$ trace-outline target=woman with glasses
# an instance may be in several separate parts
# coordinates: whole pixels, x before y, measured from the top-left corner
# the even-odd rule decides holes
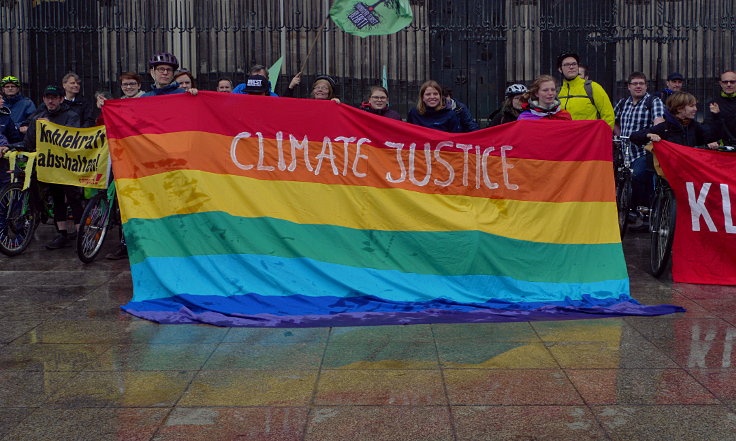
[[[361,104],[360,108],[370,113],[382,116],[401,121],[401,115],[397,112],[389,108],[388,92],[383,86],[372,86],[369,93],[368,100],[362,103]]]
[[[124,72],[119,78],[122,94],[121,98],[136,98],[142,96],[144,92],[141,89],[142,78],[137,73],[131,72]]]
[[[335,79],[328,75],[318,75],[315,79],[310,94],[310,98],[322,100],[331,100],[337,103],[341,102],[336,93],[337,85]],[[302,73],[298,72],[292,79],[283,95],[285,97],[294,97],[296,92],[296,87],[301,84]]]
[[[457,113],[447,108],[440,84],[433,80],[429,80],[421,85],[416,107],[410,109],[408,115],[407,122],[417,125],[447,132],[457,133],[461,133],[462,129],[459,117]]]

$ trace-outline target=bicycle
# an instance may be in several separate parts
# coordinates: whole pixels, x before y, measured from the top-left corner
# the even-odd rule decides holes
[[[113,180],[106,191],[100,191],[88,201],[82,216],[77,237],[77,253],[80,260],[85,263],[90,263],[95,260],[101,249],[108,232],[116,223],[119,223],[119,210],[116,197],[116,188]]]
[[[665,178],[660,175],[658,170],[655,180],[655,188],[650,211],[650,267],[652,275],[659,278],[671,264],[671,256],[674,239],[676,220],[676,202],[673,191]],[[736,152],[736,147],[730,146],[721,146],[714,148],[703,146],[694,146],[698,148],[729,152]]]
[[[51,212],[46,203],[47,199],[36,180],[32,178],[33,170],[33,162],[29,153],[24,153],[18,150],[23,144],[13,144],[7,155],[15,165],[10,169],[11,181],[0,190],[0,252],[10,257],[19,255],[27,249],[33,238],[36,229],[41,222],[45,222]]]
[[[650,268],[654,277],[660,277],[665,271],[669,265],[674,238],[676,214],[676,203],[673,192],[668,183],[663,177],[657,174],[655,180],[655,187],[650,214]]]
[[[613,155],[614,173],[616,192],[616,199],[618,215],[618,222],[621,238],[623,238],[627,229],[629,214],[631,210],[632,194],[632,180],[633,172],[632,165],[630,161],[630,143],[621,141],[628,140],[628,136],[614,136],[613,141]],[[625,150],[621,148],[625,144]]]

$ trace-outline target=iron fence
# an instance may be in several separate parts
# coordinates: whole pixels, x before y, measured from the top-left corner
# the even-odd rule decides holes
[[[245,80],[249,66],[257,63],[269,65],[283,55],[284,65],[275,85],[277,93],[285,88],[292,75],[303,68],[305,77],[300,95],[304,96],[313,77],[324,72],[338,78],[340,96],[347,104],[361,103],[369,86],[386,81],[391,94],[392,105],[404,115],[415,102],[419,84],[430,77],[446,85],[482,119],[499,106],[505,86],[514,82],[530,83],[540,73],[556,73],[555,58],[564,48],[579,51],[593,78],[604,86],[613,100],[626,95],[626,78],[631,71],[644,71],[650,78],[650,90],[661,88],[668,72],[679,71],[687,78],[686,87],[703,101],[716,92],[718,73],[733,68],[736,6],[732,0],[433,0],[411,0],[415,21],[397,34],[363,39],[343,33],[326,18],[332,0],[0,0],[0,75],[18,75],[24,82],[25,93],[37,100],[45,84],[57,82],[70,70],[82,76],[84,95],[103,88],[119,95],[117,77],[123,71],[135,71],[148,78],[146,60],[153,52],[170,51],[179,57],[181,65],[194,73],[199,89],[215,89],[217,78],[228,77],[237,83]],[[313,42],[314,52],[306,57]]]

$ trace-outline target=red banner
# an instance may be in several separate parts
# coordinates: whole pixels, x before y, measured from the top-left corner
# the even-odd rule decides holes
[[[664,141],[656,144],[654,151],[668,181],[674,192],[677,204],[675,235],[673,247],[673,280],[677,282],[730,285],[736,285],[736,229],[731,201],[736,202],[736,153],[723,152],[692,148]]]

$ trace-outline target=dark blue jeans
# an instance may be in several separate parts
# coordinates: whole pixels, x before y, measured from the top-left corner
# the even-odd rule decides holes
[[[633,175],[632,176],[632,204],[633,208],[640,206],[649,206],[654,187],[654,173],[653,163],[650,152],[646,152],[645,156],[636,159],[632,164]]]

